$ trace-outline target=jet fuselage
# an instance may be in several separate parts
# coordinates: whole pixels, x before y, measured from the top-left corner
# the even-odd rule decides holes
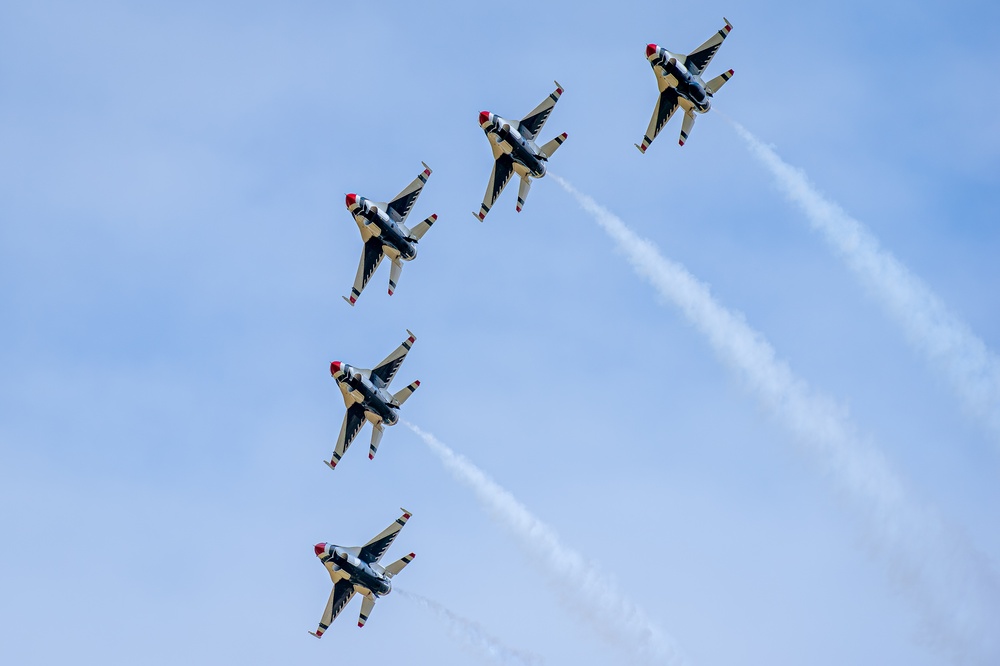
[[[409,261],[416,257],[417,253],[416,243],[408,239],[396,222],[380,208],[374,205],[366,197],[359,197],[354,194],[348,194],[346,198],[347,207],[354,217],[358,224],[380,239],[388,256],[398,255],[401,259]]]
[[[345,396],[345,402],[361,404],[365,410],[377,416],[387,425],[395,425],[399,419],[398,409],[394,404],[392,396],[386,389],[367,378],[355,368],[335,360],[331,365],[331,374],[336,380],[340,389]]]
[[[545,158],[541,156],[539,148],[535,142],[523,136],[516,128],[518,123],[514,123],[495,114],[483,111],[480,116],[481,125],[492,142],[496,143],[501,150],[510,155],[515,164],[521,166],[522,175],[527,175],[534,178],[541,178],[546,174]]]
[[[674,54],[666,49],[650,44],[647,48],[647,56],[652,66],[658,75],[670,79],[669,83],[671,87],[675,88],[679,96],[689,102],[694,110],[700,113],[706,113],[711,108],[710,96],[701,77],[688,70],[684,64],[685,56]]]
[[[380,569],[365,562],[345,548],[333,544],[319,543],[314,546],[315,553],[327,568],[334,582],[345,579],[349,580],[354,586],[358,593],[375,598],[387,595],[391,592],[391,583],[389,579]]]

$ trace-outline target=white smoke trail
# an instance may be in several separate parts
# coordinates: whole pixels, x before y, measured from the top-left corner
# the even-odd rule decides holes
[[[771,147],[764,144],[737,122],[727,118],[747,144],[752,154],[769,169],[786,197],[801,208],[811,222],[812,227],[820,232],[904,329],[912,344],[930,360],[941,367],[969,411],[984,422],[994,435],[1000,435],[1000,359],[966,325],[950,312],[924,282],[914,275],[889,252],[881,248],[878,241],[866,227],[819,193],[802,171],[784,162]]]
[[[883,561],[894,584],[915,604],[923,625],[921,639],[960,663],[1000,663],[997,627],[1000,623],[1000,587],[988,562],[970,546],[962,532],[945,523],[935,511],[915,501],[878,451],[859,437],[845,412],[793,374],[762,335],[750,328],[742,316],[716,303],[707,286],[692,276],[684,267],[663,257],[653,243],[637,236],[619,218],[554,174],[550,174],[611,235],[636,272],[648,280],[662,297],[678,306],[692,323],[706,336],[717,355],[739,372],[762,402],[828,470],[844,493],[864,513],[869,547]]]
[[[404,598],[429,610],[446,624],[450,634],[477,654],[499,664],[509,665],[538,666],[544,662],[539,656],[526,652],[511,649],[489,634],[477,623],[451,611],[439,603],[422,596],[396,588],[394,591]]]
[[[686,662],[671,638],[662,633],[645,612],[624,596],[613,582],[598,567],[561,541],[553,529],[533,515],[525,506],[465,457],[456,453],[429,433],[410,423],[406,423],[438,457],[451,474],[472,489],[480,502],[510,531],[553,583],[561,598],[571,610],[578,613],[605,639],[632,652],[633,662],[637,659],[642,662],[681,665]]]

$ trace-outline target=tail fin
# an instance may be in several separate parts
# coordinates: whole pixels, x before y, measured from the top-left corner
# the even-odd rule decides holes
[[[381,422],[373,425],[372,439],[371,439],[369,459],[373,459],[381,440],[384,431],[384,427]]]
[[[706,88],[709,94],[711,95],[719,91],[724,84],[734,75],[734,70],[731,69],[726,72],[712,79],[706,84]]]
[[[683,146],[687,140],[693,128],[695,121],[695,117],[693,113],[685,113],[683,119],[679,142],[679,146]]]
[[[367,596],[363,596],[362,603],[358,624],[359,627],[363,627],[365,624],[374,607],[375,603],[374,598]]]
[[[543,145],[540,150],[547,158],[551,157],[567,138],[568,134],[564,133]]]
[[[410,384],[393,395],[393,401],[399,406],[403,405],[405,402],[420,385],[420,381],[418,380]]]
[[[516,210],[517,212],[521,212],[530,188],[531,182],[527,176],[523,176],[520,183],[517,201]]]
[[[437,214],[432,215],[416,225],[410,232],[410,236],[411,240],[420,240],[426,232],[434,223],[437,219]]]
[[[415,553],[411,553],[398,560],[390,564],[385,567],[385,572],[388,576],[392,577],[396,575],[415,558]]]

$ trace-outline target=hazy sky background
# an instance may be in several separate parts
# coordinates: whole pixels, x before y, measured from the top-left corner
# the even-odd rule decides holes
[[[687,146],[677,147],[678,116],[643,156],[636,149],[657,98],[645,44],[689,52],[730,19],[735,27],[705,75],[737,70],[713,105],[765,141],[870,231],[993,350],[1000,350],[1000,94],[989,78],[1000,66],[1000,11],[994,4],[792,3],[622,3],[555,2],[532,6],[529,18],[504,3],[174,3],[159,9],[127,3],[9,3],[0,7],[0,551],[0,661],[7,663],[349,663],[493,663],[455,637],[427,604],[390,594],[358,630],[356,599],[320,642],[311,638],[331,585],[311,546],[319,541],[361,545],[408,508],[414,515],[385,559],[418,553],[395,584],[473,622],[515,652],[556,664],[626,663],[629,657],[570,613],[545,572],[405,426],[387,430],[375,460],[367,460],[368,426],[334,473],[326,467],[345,409],[328,369],[332,359],[370,368],[413,331],[418,338],[395,382],[422,381],[402,415],[477,464],[573,547],[602,567],[695,664],[942,664],[948,657],[927,644],[928,629],[871,545],[878,540],[827,470],[771,413],[683,315],[636,275],[599,226],[551,179],[536,181],[520,215],[513,182],[483,224],[476,221],[492,158],[476,117],[482,109],[517,119],[561,83],[566,90],[539,139],[570,133],[549,166],[701,279],[723,306],[740,312],[799,377],[838,405],[919,501],[933,508],[974,547],[995,579],[1000,571],[1000,446],[880,304],[789,202],[719,113],[699,117]],[[418,174],[423,160],[434,170],[411,218],[439,215],[390,299],[383,265],[353,309],[345,304],[363,246],[344,193],[385,201]]]

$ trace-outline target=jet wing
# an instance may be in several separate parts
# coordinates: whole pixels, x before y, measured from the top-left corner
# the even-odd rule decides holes
[[[402,528],[412,515],[404,509],[400,510],[404,512],[397,520],[362,547],[360,551],[359,558],[363,561],[370,564],[378,562],[392,543]]]
[[[324,633],[355,594],[354,585],[345,579],[337,582],[334,586],[316,632],[309,632],[320,639]]]
[[[335,467],[351,444],[363,426],[366,420],[364,414],[365,411],[363,406],[356,403],[347,409],[330,466]]]
[[[678,107],[678,95],[676,89],[672,88],[667,88],[660,94],[649,125],[645,134],[641,145],[636,144],[640,151],[644,153],[663,127],[670,119]]]
[[[519,132],[528,139],[534,140],[541,131],[554,106],[559,99],[563,91],[562,87],[556,82],[556,90],[530,112],[520,121],[519,128]]]
[[[489,182],[487,186],[480,212],[475,214],[481,221],[483,220],[513,175],[513,161],[509,154],[502,154],[496,159]]]
[[[378,364],[370,373],[369,377],[373,379],[376,378],[382,382],[383,386],[388,386],[392,381],[395,375],[415,341],[415,336],[408,330],[409,337],[395,350]]]
[[[424,167],[424,171],[419,175],[387,205],[387,212],[392,219],[398,223],[404,222],[411,209],[421,192],[431,172],[430,168],[426,164],[422,163]]]
[[[685,67],[690,71],[699,76],[707,67],[723,42],[733,27],[725,18],[726,25],[686,57]]]
[[[372,237],[365,243],[363,252],[353,286],[351,296],[344,298],[353,306],[373,274],[384,257],[383,245],[379,237]]]

